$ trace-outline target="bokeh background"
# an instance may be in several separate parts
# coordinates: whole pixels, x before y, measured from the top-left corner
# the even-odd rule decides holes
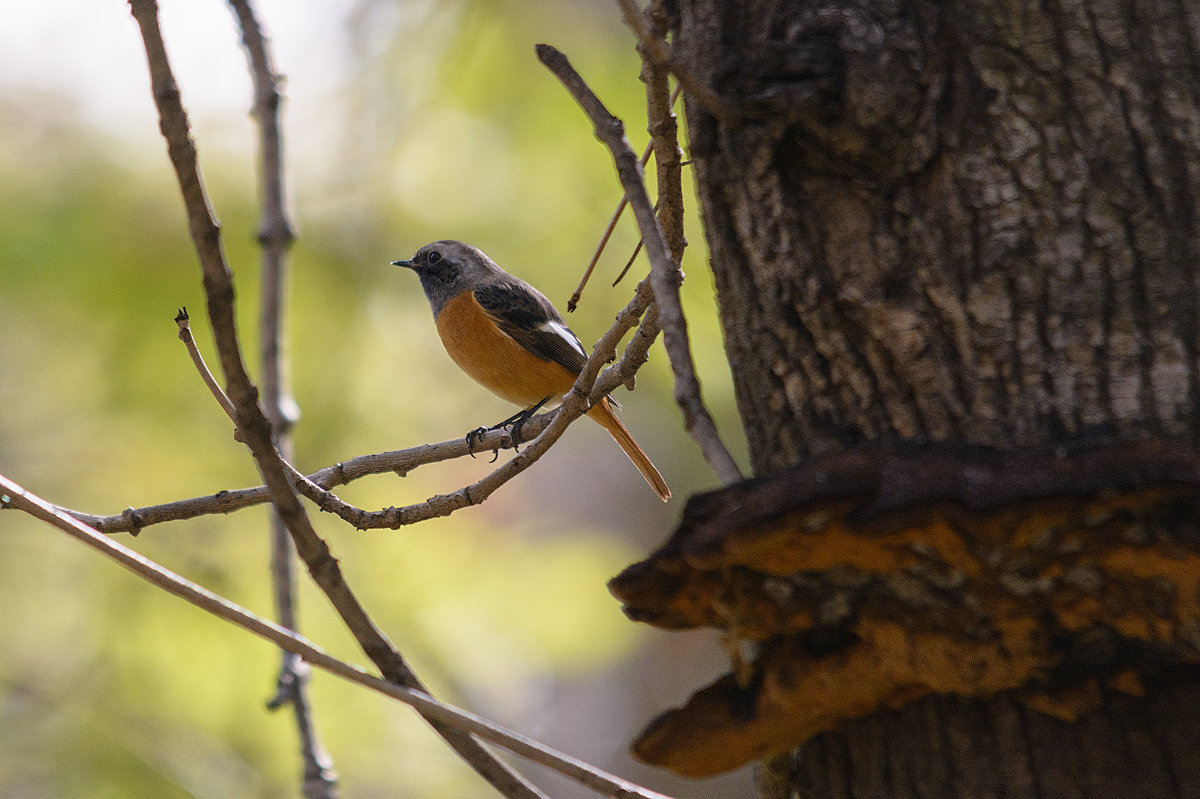
[[[449,439],[512,411],[460,374],[442,351],[414,275],[387,265],[436,238],[468,239],[564,307],[621,193],[609,158],[580,110],[533,56],[537,41],[558,45],[626,125],[636,150],[646,142],[644,97],[633,40],[613,3],[601,0],[420,2],[259,0],[257,7],[286,80],[284,122],[290,201],[297,229],[289,304],[291,373],[303,417],[296,431],[298,466],[308,471],[360,454]],[[0,472],[62,506],[99,514],[259,483],[250,458],[201,384],[175,334],[174,311],[189,306],[202,348],[212,359],[199,273],[153,108],[140,38],[124,2],[9,3],[0,33]],[[618,391],[627,424],[664,473],[677,498],[664,507],[600,427],[581,421],[544,459],[480,507],[399,531],[357,532],[315,511],[316,522],[369,611],[439,696],[650,787],[688,797],[742,796],[751,791],[748,772],[702,782],[679,781],[628,759],[627,742],[649,719],[728,667],[715,635],[660,632],[627,622],[604,582],[666,538],[690,493],[716,485],[673,406],[666,356],[657,344],[633,394]],[[290,714],[267,712],[279,655],[270,647],[154,589],[47,526],[6,510],[0,521],[0,797],[286,797],[299,795],[296,735]],[[255,132],[249,116],[250,84],[232,12],[218,0],[163,0],[161,19],[237,284],[242,341],[255,363],[257,295]],[[319,731],[341,774],[343,796],[485,797],[491,794],[408,709],[318,673],[311,684]],[[122,540],[159,562],[265,615],[270,615],[266,512],[261,509],[159,526]],[[706,400],[745,463],[696,209],[691,208],[684,299]],[[367,509],[411,503],[480,478],[489,468],[484,457],[362,480],[339,493]],[[624,284],[609,285],[637,241],[633,220],[624,220],[570,324],[589,345],[603,332],[647,267],[642,257]],[[319,593],[301,579],[301,630],[338,656],[365,662]],[[522,763],[556,797],[590,793]]]

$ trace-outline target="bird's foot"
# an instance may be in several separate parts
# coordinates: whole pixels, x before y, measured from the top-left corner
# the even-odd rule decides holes
[[[519,452],[519,444],[521,431],[523,427],[551,397],[546,397],[530,408],[523,410],[504,420],[488,427],[479,427],[467,433],[466,438],[469,454],[475,458],[475,446],[484,434],[492,430],[508,428],[513,450]],[[499,449],[495,449],[492,463],[498,458]]]

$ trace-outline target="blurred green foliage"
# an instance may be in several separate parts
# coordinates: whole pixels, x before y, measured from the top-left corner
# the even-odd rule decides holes
[[[299,240],[293,252],[288,322],[295,393],[304,415],[296,432],[299,467],[313,469],[356,455],[453,438],[512,411],[458,373],[439,346],[414,276],[386,265],[432,239],[461,237],[479,245],[510,270],[534,283],[563,308],[620,194],[610,160],[580,111],[532,55],[537,40],[557,44],[625,121],[636,150],[646,139],[637,57],[614,5],[540,2],[359,5],[345,18],[345,78],[338,91],[290,104],[284,119]],[[104,131],[71,114],[69,101],[10,88],[0,94],[0,472],[64,507],[103,513],[259,483],[252,462],[198,378],[175,335],[175,308],[188,305],[203,350],[212,361],[199,274],[164,149],[151,130]],[[627,623],[603,583],[667,534],[688,494],[715,483],[680,424],[664,354],[657,345],[633,395],[620,394],[627,423],[669,480],[678,500],[663,508],[600,428],[581,421],[548,456],[480,507],[401,531],[356,532],[319,513],[317,522],[371,614],[439,694],[532,734],[574,711],[568,697],[612,689],[656,634]],[[298,795],[299,764],[290,716],[265,711],[279,655],[260,643],[149,587],[47,527],[8,510],[0,515],[5,552],[0,564],[0,797],[266,797]],[[319,730],[334,756],[347,796],[491,796],[411,713],[320,675],[312,683]],[[136,549],[233,600],[270,615],[265,509],[148,528],[131,543]],[[243,347],[255,373],[257,268],[253,130],[248,119],[235,136],[218,135],[198,116],[194,130],[237,284]],[[685,301],[707,399],[730,438],[739,438],[699,227],[692,217]],[[363,480],[340,493],[366,508],[408,504],[483,476],[489,468],[484,457]],[[585,342],[594,342],[629,296],[644,259],[620,287],[608,285],[637,241],[632,219],[625,219],[571,323]],[[339,656],[364,662],[323,599],[301,578],[302,631]],[[623,750],[624,739],[595,740],[584,718],[579,735],[550,742],[580,755]],[[659,708],[646,706],[614,727],[626,737]],[[231,34],[229,49],[213,58],[242,59]],[[141,74],[130,81],[150,99]]]

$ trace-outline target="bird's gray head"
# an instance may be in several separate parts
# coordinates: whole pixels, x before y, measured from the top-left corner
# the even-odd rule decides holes
[[[466,290],[473,290],[485,280],[505,273],[486,255],[477,248],[459,241],[444,240],[431,243],[421,247],[411,259],[394,261],[393,265],[409,268],[417,273],[423,289],[436,317],[446,302]]]

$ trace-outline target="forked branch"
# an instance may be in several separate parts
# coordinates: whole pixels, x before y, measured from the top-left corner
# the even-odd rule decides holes
[[[673,259],[645,188],[641,167],[625,136],[623,122],[613,116],[570,64],[566,56],[552,46],[541,44],[536,47],[539,58],[563,84],[592,121],[596,137],[609,148],[627,198],[637,218],[651,265],[650,278],[664,341],[675,379],[675,398],[683,414],[685,426],[722,482],[729,485],[742,479],[740,471],[718,434],[716,427],[701,398],[679,294],[682,273]]]

